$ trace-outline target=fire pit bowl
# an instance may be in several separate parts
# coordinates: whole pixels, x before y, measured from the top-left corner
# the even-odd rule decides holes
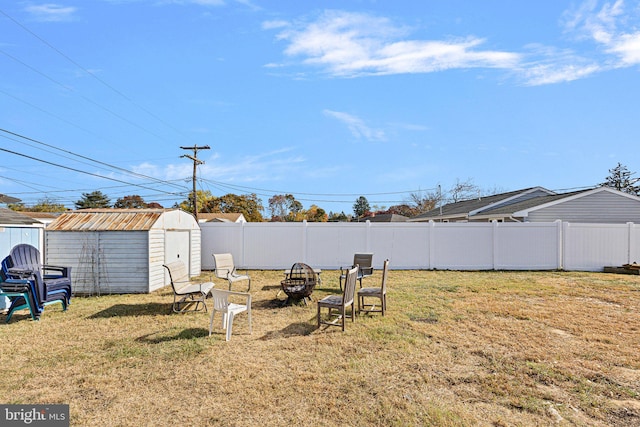
[[[302,299],[306,302],[306,298],[310,297],[317,282],[317,276],[312,267],[309,266],[303,263],[295,263],[287,273],[285,279],[281,283],[282,290],[286,293],[288,297],[287,301],[294,300],[298,300]]]

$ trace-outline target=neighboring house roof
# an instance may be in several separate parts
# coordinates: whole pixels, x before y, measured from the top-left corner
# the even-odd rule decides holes
[[[523,201],[539,197],[543,195],[555,195],[556,193],[541,187],[532,187],[524,189],[466,200],[448,204],[433,209],[427,212],[412,218],[408,221],[426,221],[438,219],[463,220],[467,220],[472,216],[476,215],[489,209],[495,209],[500,207],[507,206]]]
[[[21,199],[2,194],[0,194],[0,203],[16,203],[21,202]]]
[[[580,191],[542,196],[522,201],[507,205],[502,205],[495,208],[490,208],[484,209],[473,217],[478,219],[484,217],[491,217],[509,215],[516,217],[522,217],[522,215],[517,215],[514,213],[540,206],[546,204],[560,201],[578,194],[581,194],[589,190]]]
[[[0,224],[5,225],[25,225],[42,224],[41,222],[29,216],[19,212],[4,208],[0,208]]]
[[[45,212],[24,212],[24,214],[30,217],[38,220],[42,222],[47,223],[51,222],[57,218],[61,213]]]
[[[381,222],[406,222],[409,218],[405,216],[397,214],[374,214],[376,215],[364,217],[360,221]]]
[[[198,213],[198,222],[231,222],[235,223],[240,222],[246,222],[245,216],[241,213]]]

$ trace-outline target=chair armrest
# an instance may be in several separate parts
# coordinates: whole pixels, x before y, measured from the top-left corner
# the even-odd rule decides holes
[[[250,307],[252,298],[251,294],[247,292],[231,291],[225,291],[227,290],[224,291],[227,295],[232,296],[237,296],[246,297],[247,299],[247,306]]]
[[[0,296],[2,291],[7,292],[26,292],[30,291],[30,283],[28,280],[14,279],[8,279],[5,281],[0,283]]]
[[[10,275],[16,276],[21,279],[26,279],[31,277],[35,274],[33,270],[16,268],[10,268],[7,270],[7,274]]]
[[[42,265],[42,270],[56,271],[61,273],[63,277],[70,277],[70,273],[71,267],[62,266]]]
[[[364,267],[359,269],[362,275],[373,275],[374,268],[372,267]]]

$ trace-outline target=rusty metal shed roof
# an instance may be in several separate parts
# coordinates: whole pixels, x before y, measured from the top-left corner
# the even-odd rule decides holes
[[[174,209],[86,209],[63,213],[47,227],[47,231],[143,231],[150,230],[163,213]]]

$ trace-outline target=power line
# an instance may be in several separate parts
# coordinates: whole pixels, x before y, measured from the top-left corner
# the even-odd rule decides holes
[[[426,191],[434,191],[438,188],[432,188],[400,191],[388,192],[366,193],[313,193],[289,191],[264,189],[230,184],[228,184],[216,181],[203,179],[215,185],[232,189],[239,189],[248,190],[254,192],[268,192],[274,194],[295,194],[309,196],[334,197],[348,197],[371,196],[418,193]]]
[[[17,20],[0,9],[0,13],[9,19],[25,31],[34,37],[72,64],[115,93],[141,110],[177,133],[187,137],[179,130],[128,96],[120,90],[119,90],[74,60],[40,36],[28,28]]]
[[[150,189],[156,191],[158,190],[142,185],[133,183],[129,183],[125,181],[114,178],[96,174],[78,169],[67,166],[62,165],[52,162],[17,152],[3,148],[0,148],[0,150],[14,155],[19,156],[43,163],[58,167],[80,173],[100,178],[122,183],[141,188]],[[167,194],[178,195],[178,193],[163,192]]]
[[[89,157],[72,152],[68,150],[62,149],[35,139],[23,135],[1,128],[0,131],[13,136],[38,144],[85,160],[117,170],[136,177],[152,180],[166,185],[167,184],[176,188],[183,189],[183,186],[178,186],[169,182],[135,172],[130,171],[124,168],[106,163]],[[14,140],[16,139],[8,138]]]
[[[0,53],[19,63],[29,69],[68,91],[76,94],[87,102],[97,107],[119,119],[161,140],[168,142],[168,141],[159,135],[132,121],[110,109],[83,95],[76,91],[72,88],[60,82],[46,74],[1,49],[0,48]]]

